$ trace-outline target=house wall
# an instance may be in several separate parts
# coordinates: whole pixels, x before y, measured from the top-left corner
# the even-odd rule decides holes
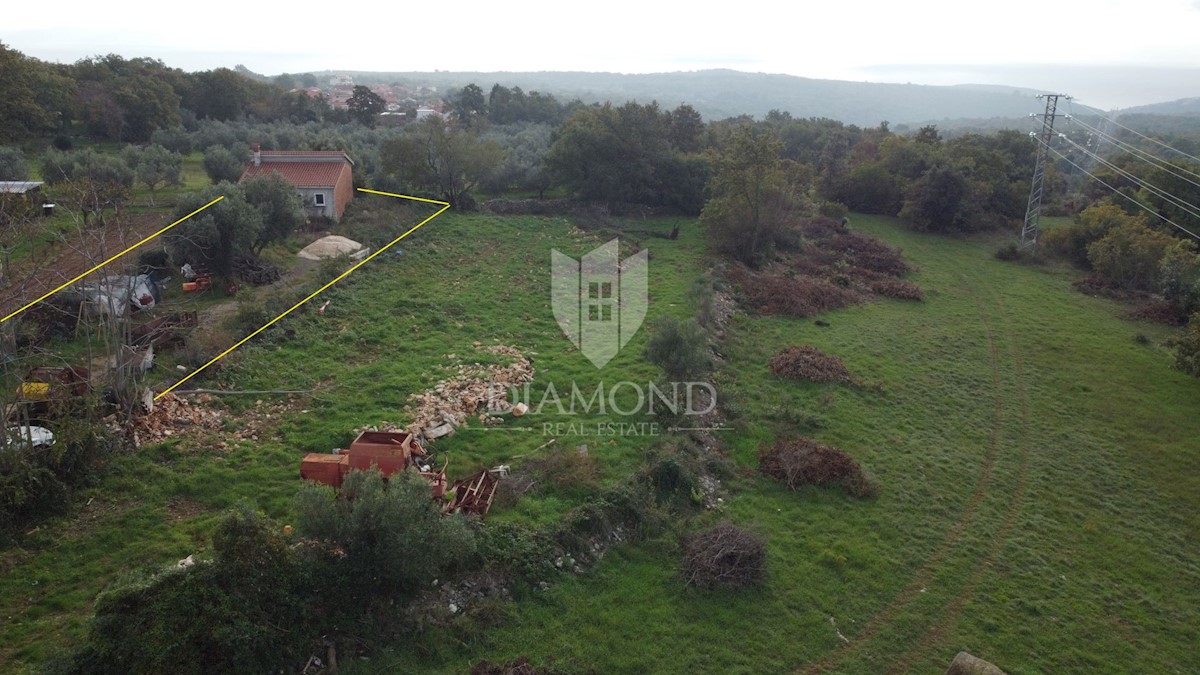
[[[335,197],[334,202],[336,211],[333,216],[334,221],[340,220],[350,202],[354,196],[354,192],[351,167],[347,164],[344,164],[337,183],[335,187]]]
[[[332,186],[328,188],[298,188],[297,190],[303,201],[305,214],[310,217],[325,217],[333,220],[337,219],[335,190]],[[315,194],[320,193],[324,195],[325,203],[325,207],[318,207],[314,205]]]

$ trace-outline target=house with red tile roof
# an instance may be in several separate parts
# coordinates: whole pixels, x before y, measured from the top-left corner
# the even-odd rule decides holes
[[[296,188],[303,203],[305,214],[310,217],[324,217],[336,221],[341,218],[354,194],[352,178],[353,162],[344,151],[263,151],[255,144],[252,158],[239,180],[243,182],[258,176],[277,173]]]

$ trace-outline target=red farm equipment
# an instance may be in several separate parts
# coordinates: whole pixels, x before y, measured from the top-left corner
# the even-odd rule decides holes
[[[308,453],[301,463],[301,478],[340,487],[347,473],[353,469],[364,470],[378,468],[385,477],[414,466],[430,482],[434,497],[439,499],[445,494],[447,483],[444,468],[439,471],[425,471],[418,464],[417,459],[425,456],[426,452],[411,434],[404,432],[363,431],[348,447],[329,454],[319,453]]]
[[[424,460],[427,453],[411,434],[404,432],[363,431],[346,449],[340,449],[332,453],[308,453],[301,462],[301,478],[337,487],[341,486],[347,474],[352,470],[367,470],[377,467],[385,478],[399,471],[414,469],[430,483],[433,498],[441,501],[447,493],[447,481],[444,464],[440,470],[431,470]],[[454,497],[443,505],[443,512],[463,512],[485,515],[490,508],[499,478],[498,472],[485,470],[456,482],[453,487]]]

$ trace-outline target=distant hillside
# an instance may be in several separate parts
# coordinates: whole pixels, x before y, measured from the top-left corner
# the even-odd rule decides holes
[[[689,72],[634,74],[573,72],[407,72],[394,73],[335,71],[315,74],[324,81],[333,73],[346,73],[362,84],[386,83],[425,84],[447,91],[474,82],[487,92],[496,83],[549,93],[564,99],[578,98],[586,102],[635,100],[645,102],[656,100],[666,108],[689,102],[708,120],[747,114],[760,117],[773,109],[786,111],[797,117],[827,117],[862,126],[875,126],[885,119],[893,124],[969,118],[1022,118],[1040,108],[1030,89],[984,85],[933,86],[906,84],[889,84],[812,79],[786,75],[741,72],[730,70],[708,70]]]
[[[1159,103],[1127,108],[1120,111],[1122,115],[1135,113],[1140,114],[1169,115],[1200,115],[1200,97],[1194,97]]]

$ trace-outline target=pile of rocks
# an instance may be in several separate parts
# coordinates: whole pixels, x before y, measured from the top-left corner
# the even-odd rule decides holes
[[[275,403],[257,400],[251,409],[237,415],[238,429],[232,432],[226,432],[224,422],[227,414],[222,408],[212,405],[218,399],[208,394],[181,396],[169,394],[153,402],[151,411],[133,419],[133,441],[138,446],[163,442],[169,439],[182,439],[184,449],[208,448],[225,451],[232,443],[265,439],[275,433],[280,422],[297,403],[289,394],[288,401]]]
[[[162,442],[179,435],[208,431],[215,432],[222,428],[223,415],[208,405],[213,400],[211,396],[201,395],[190,399],[168,394],[154,402],[152,410],[148,413],[135,418],[133,422],[133,438],[136,445]]]
[[[502,421],[501,414],[523,415],[526,410],[525,404],[512,405],[508,400],[509,390],[532,381],[535,372],[530,359],[514,347],[503,345],[486,346],[477,342],[473,345],[477,351],[510,358],[510,362],[506,364],[461,363],[449,368],[451,375],[428,390],[410,396],[405,411],[412,421],[405,430],[426,440],[432,440],[451,435],[457,427],[467,424],[469,418],[476,417],[481,424],[496,424]],[[449,354],[447,359],[456,359],[457,355]]]

